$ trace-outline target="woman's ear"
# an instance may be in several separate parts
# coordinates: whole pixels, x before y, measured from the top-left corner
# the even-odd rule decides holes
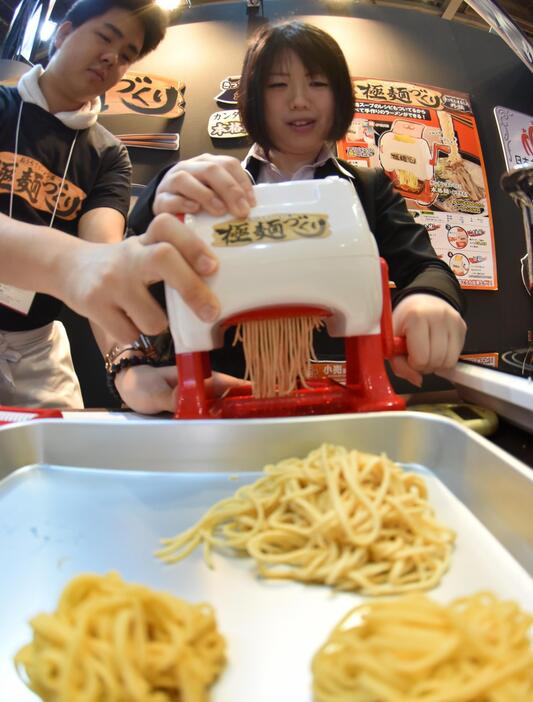
[[[72,32],[74,28],[72,22],[68,21],[62,23],[57,30],[54,39],[54,45],[56,50],[60,48],[68,36]]]

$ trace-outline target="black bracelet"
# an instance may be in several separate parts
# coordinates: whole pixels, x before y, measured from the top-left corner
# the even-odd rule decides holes
[[[115,386],[115,378],[118,373],[127,368],[142,365],[148,365],[154,367],[158,366],[159,364],[157,360],[149,356],[144,355],[142,356],[135,356],[122,358],[118,362],[111,365],[106,374],[107,387],[113,398],[122,401],[122,399]]]

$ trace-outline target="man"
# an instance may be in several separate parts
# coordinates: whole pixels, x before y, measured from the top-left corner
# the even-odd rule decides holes
[[[47,70],[37,66],[24,75],[16,88],[0,87],[0,160],[10,174],[10,190],[0,191],[0,405],[79,407],[83,404],[64,328],[57,320],[62,301],[91,319],[94,334],[104,354],[116,340],[127,344],[141,332],[156,333],[166,326],[166,317],[147,290],[149,283],[163,279],[179,288],[183,256],[193,268],[197,259],[204,261],[204,248],[192,239],[190,232],[172,218],[160,219],[137,241],[122,241],[129,203],[131,166],[126,149],[96,121],[100,107],[99,97],[118,82],[133,62],[155,48],[164,36],[167,17],[151,0],[78,0],[57,29]]]

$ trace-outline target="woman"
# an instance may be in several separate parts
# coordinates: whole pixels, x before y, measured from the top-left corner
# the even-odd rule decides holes
[[[252,40],[244,59],[239,90],[239,108],[244,125],[254,143],[242,165],[253,183],[268,183],[319,178],[335,175],[350,181],[358,193],[381,254],[388,263],[390,277],[396,284],[393,318],[395,334],[406,336],[408,356],[392,359],[394,373],[420,386],[423,374],[454,366],[462,349],[466,328],[461,316],[462,305],[460,288],[450,268],[436,256],[425,229],[413,220],[402,197],[395,192],[389,179],[380,169],[358,169],[334,157],[331,145],[346,133],[353,117],[353,90],[349,71],[340,47],[330,35],[311,25],[296,21],[265,27]],[[154,214],[165,212],[194,212],[203,209],[216,216],[229,211],[236,216],[246,216],[253,201],[248,181],[235,159],[227,157],[202,156],[179,164],[159,176],[146,190],[131,216],[130,225],[135,233],[142,234]],[[238,374],[238,366],[229,348],[213,353],[213,367],[223,371]],[[332,358],[342,351],[337,340],[330,339],[324,334],[314,343],[317,355]],[[135,395],[134,369],[128,369],[118,381],[131,396]],[[169,402],[173,402],[170,387],[176,380],[167,376]]]

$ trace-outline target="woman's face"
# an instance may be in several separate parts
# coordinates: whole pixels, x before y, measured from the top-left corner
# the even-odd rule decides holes
[[[276,150],[282,154],[303,158],[309,157],[310,163],[316,157],[331,131],[334,113],[334,100],[331,87],[325,75],[319,74],[311,75],[295,52],[288,50],[282,54],[275,60],[264,89],[264,104],[266,125],[270,139]]]

